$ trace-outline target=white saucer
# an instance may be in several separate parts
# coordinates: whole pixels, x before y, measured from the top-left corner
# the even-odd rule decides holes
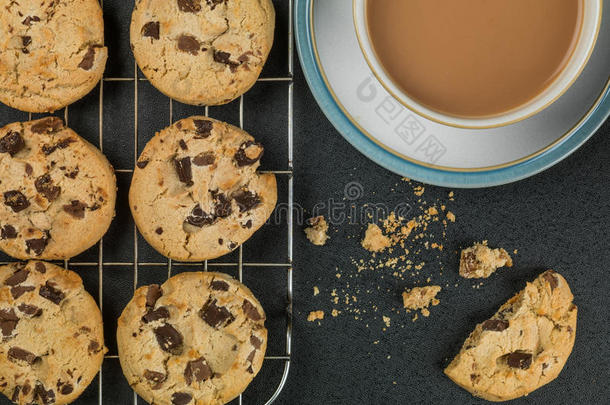
[[[378,163],[400,174],[433,184],[469,187],[476,187],[510,182],[536,173],[564,158],[584,142],[606,119],[610,110],[608,96],[610,64],[610,8],[604,9],[598,41],[588,64],[580,77],[568,91],[551,106],[535,116],[518,123],[499,128],[479,130],[455,128],[437,123],[420,116],[406,108],[392,97],[376,79],[363,56],[356,36],[351,1],[297,0],[296,13],[298,48],[307,78],[316,98],[337,128],[351,143]],[[516,167],[530,161],[529,167]],[[542,160],[533,166],[531,162],[538,159]]]

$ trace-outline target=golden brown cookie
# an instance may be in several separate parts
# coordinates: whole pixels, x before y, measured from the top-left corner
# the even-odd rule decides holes
[[[266,222],[274,209],[277,199],[276,180],[274,174],[261,174],[257,172],[264,148],[244,131],[231,125],[202,116],[184,119],[156,134],[146,146],[139,159],[132,180],[129,196],[130,205],[137,227],[146,240],[163,255],[179,261],[201,261],[215,258],[233,251]]]
[[[0,328],[2,336],[0,343],[0,391],[16,404],[67,404],[73,402],[89,385],[99,370],[105,353],[102,319],[100,311],[94,299],[85,291],[80,277],[75,273],[49,263],[31,261],[27,263],[12,264],[0,267]]]
[[[30,112],[50,112],[64,107],[80,99],[92,90],[102,77],[107,59],[107,49],[104,45],[104,24],[99,0],[27,0],[11,1],[5,0],[0,2],[0,101],[14,108]]]
[[[215,105],[228,103],[246,92],[257,80],[270,51],[273,41],[275,22],[275,13],[271,0],[137,0],[133,11],[130,31],[132,48],[139,67],[154,86],[166,95],[183,103],[198,105]]]
[[[267,342],[267,331],[264,326],[265,314],[259,303],[247,287],[225,274],[217,273],[189,272],[174,276],[162,285],[152,285],[139,288],[119,319],[117,334],[120,362],[128,382],[141,397],[151,404],[166,405],[225,404],[243,392],[261,368],[265,354]]]
[[[505,401],[523,396],[550,382],[558,376],[565,364],[572,350],[576,334],[577,307],[572,303],[573,297],[566,280],[556,272],[550,270],[543,273],[520,292],[503,305],[492,318],[478,325],[465,342],[461,350],[445,370],[446,374],[456,383],[476,396],[492,401]]]
[[[97,243],[106,232],[113,218],[116,198],[116,182],[113,169],[100,151],[64,125],[60,118],[50,117],[34,121],[10,124],[0,129],[0,250],[18,259],[36,258],[49,260],[68,259],[77,255]]]

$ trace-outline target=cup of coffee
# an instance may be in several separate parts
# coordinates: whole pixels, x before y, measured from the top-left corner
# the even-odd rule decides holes
[[[389,93],[406,107],[431,120],[451,126],[469,128],[490,128],[511,124],[527,118],[545,109],[567,91],[583,70],[594,48],[601,22],[602,0],[353,0],[354,23],[362,52],[374,74]]]

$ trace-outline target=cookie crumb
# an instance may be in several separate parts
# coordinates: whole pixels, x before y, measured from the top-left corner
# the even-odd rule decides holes
[[[499,268],[504,266],[508,267],[512,267],[512,259],[505,249],[500,248],[496,249],[490,249],[485,242],[483,243],[476,243],[471,247],[462,250],[460,259],[459,272],[460,276],[467,278],[487,278]]]
[[[415,287],[402,293],[403,301],[403,306],[408,310],[421,310],[423,316],[428,317],[430,313],[428,309],[427,309],[430,305],[435,306],[441,302],[435,297],[441,290],[441,286],[427,286],[423,287]],[[413,320],[414,322],[417,318],[417,314]]]
[[[331,313],[331,314],[333,317],[337,317],[340,313],[341,312],[336,309],[333,309]]]
[[[375,224],[369,224],[365,234],[365,236],[361,243],[363,247],[367,250],[371,252],[380,252],[384,250],[391,245],[391,240],[386,236],[383,233],[379,226]]]
[[[390,318],[386,316],[382,316],[383,321],[385,324],[388,329],[391,325],[391,320]]]
[[[449,210],[446,214],[446,217],[449,221],[454,222],[455,222],[456,219],[455,214],[450,211]]]
[[[319,311],[314,311],[310,312],[307,319],[309,322],[313,322],[317,320],[321,320],[324,319],[324,311],[318,310]]]
[[[316,216],[318,217],[311,218],[307,221],[310,226],[305,229],[305,233],[309,241],[313,244],[319,246],[325,245],[329,237],[327,233],[328,231],[328,224],[323,216]]]
[[[313,295],[316,296],[320,293],[319,288],[316,286],[314,286],[313,289]]]

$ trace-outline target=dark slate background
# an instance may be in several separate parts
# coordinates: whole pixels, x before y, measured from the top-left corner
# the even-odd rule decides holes
[[[433,404],[481,403],[443,376],[442,370],[476,324],[491,316],[499,306],[543,270],[551,267],[563,274],[571,285],[579,311],[576,346],[559,379],[515,403],[553,404],[610,403],[610,318],[609,232],[610,124],[606,123],[588,143],[570,157],[544,173],[511,185],[479,190],[455,190],[455,202],[448,201],[449,189],[426,186],[425,200],[443,200],[458,218],[448,230],[441,258],[421,256],[427,263],[421,277],[399,281],[378,270],[357,278],[351,258],[367,258],[358,243],[365,225],[349,222],[332,226],[330,243],[320,248],[307,243],[298,220],[322,202],[342,200],[347,183],[358,182],[363,195],[352,203],[360,207],[367,203],[417,204],[409,185],[359,154],[334,129],[317,106],[307,86],[295,55],[294,90],[294,171],[295,203],[305,211],[295,216],[294,235],[294,331],[291,369],[286,386],[276,404]],[[105,265],[101,274],[96,265],[100,252],[98,245],[69,262],[83,278],[86,288],[102,305],[109,351],[102,370],[102,404],[133,404],[133,394],[120,372],[114,335],[116,320],[132,295],[133,287],[163,281],[168,275],[168,262],[137,236],[137,267],[134,263],[134,227],[126,199],[135,157],[154,133],[169,124],[170,101],[145,81],[138,81],[138,136],[135,140],[135,81],[104,81],[101,140],[99,129],[99,87],[68,109],[68,125],[103,151],[117,170],[119,192],[116,218],[104,240],[102,254]],[[243,247],[244,281],[260,299],[267,312],[270,333],[268,355],[284,355],[285,299],[289,265],[286,216],[279,211],[273,222],[262,229]],[[244,98],[244,127],[267,147],[262,169],[288,171],[288,102],[290,82],[259,82]],[[478,239],[510,250],[518,249],[513,268],[499,271],[478,289],[471,288],[477,283],[458,279],[456,250]],[[132,3],[122,0],[105,0],[106,39],[111,52],[105,78],[128,78],[134,76],[134,61],[129,48],[129,19]],[[433,283],[451,285],[440,293],[441,304],[431,310],[431,317],[411,323],[411,315],[389,312],[401,306],[401,292],[430,276]],[[275,0],[278,15],[276,43],[262,77],[288,77],[288,0]],[[270,359],[245,394],[243,404],[262,404],[273,394],[282,374],[284,362]],[[332,308],[345,309],[330,302],[332,288],[354,291],[372,289],[373,294],[357,294],[361,309],[379,308],[357,319],[345,311],[335,319],[329,315]],[[226,106],[209,108],[209,116],[239,125],[239,101]],[[209,269],[237,275],[237,252],[209,263]],[[100,380],[98,376],[76,404],[98,404]],[[0,124],[29,119],[27,114],[0,105]],[[173,103],[173,120],[204,112],[203,108]],[[287,202],[289,174],[279,174],[279,202]],[[326,318],[320,323],[306,322],[308,312],[319,309],[326,310]],[[202,269],[202,264],[172,264],[171,273]],[[392,326],[384,332],[381,315],[391,314]],[[312,288],[317,285],[322,293],[314,298]],[[280,266],[261,266],[248,263],[276,263]],[[447,269],[440,275],[438,269],[441,264]],[[0,254],[0,261],[11,260]]]

